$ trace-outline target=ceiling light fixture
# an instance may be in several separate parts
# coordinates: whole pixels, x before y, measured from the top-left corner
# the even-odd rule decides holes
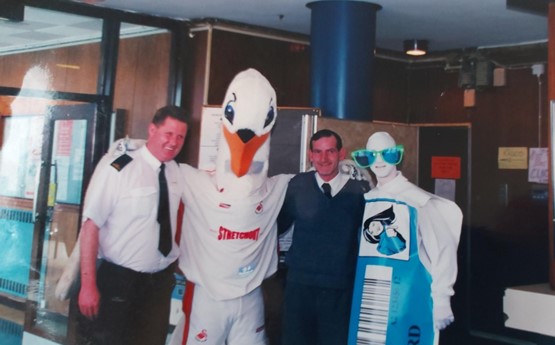
[[[80,66],[76,65],[69,64],[65,64],[57,63],[56,66],[61,68],[65,68],[79,70],[80,68]]]
[[[416,56],[421,56],[426,54],[428,49],[428,41],[426,40],[412,39],[410,40],[405,40],[404,43],[404,51],[407,55]]]

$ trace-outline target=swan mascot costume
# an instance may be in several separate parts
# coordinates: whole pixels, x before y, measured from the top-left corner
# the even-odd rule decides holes
[[[368,168],[376,175],[377,186],[365,194],[366,205],[363,217],[363,227],[361,235],[348,344],[371,340],[384,345],[412,344],[431,345],[439,342],[439,332],[454,321],[450,300],[457,275],[457,251],[462,223],[462,212],[454,202],[430,193],[409,182],[397,168],[403,157],[404,147],[396,144],[388,132],[376,132],[368,138],[366,149],[354,151],[352,155],[359,167]]]
[[[170,341],[171,345],[203,343],[209,345],[250,345],[267,343],[264,325],[264,303],[261,288],[262,281],[277,271],[278,257],[276,219],[283,202],[287,185],[292,175],[267,176],[268,169],[271,131],[276,121],[277,111],[275,90],[264,76],[254,69],[248,69],[237,74],[229,85],[224,99],[219,142],[215,172],[202,171],[185,164],[181,165],[184,181],[183,201],[185,205],[182,236],[180,242],[181,254],[179,265],[187,280],[183,304],[184,316],[178,323]]]

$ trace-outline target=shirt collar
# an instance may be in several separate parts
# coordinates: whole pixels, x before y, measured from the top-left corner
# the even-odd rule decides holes
[[[320,175],[316,172],[315,174],[316,180],[321,190],[322,183],[326,183],[330,184],[332,197],[333,196],[334,196],[344,185],[348,179],[347,175],[340,172],[331,180],[326,182],[322,179]]]
[[[139,152],[143,158],[144,158],[148,165],[152,167],[154,171],[155,170],[159,169],[162,163],[155,157],[154,157],[145,144],[139,150]]]

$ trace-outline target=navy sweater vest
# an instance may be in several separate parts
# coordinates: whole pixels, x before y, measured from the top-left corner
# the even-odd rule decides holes
[[[367,181],[349,180],[341,190],[331,199],[327,198],[316,183],[315,171],[296,175],[289,183],[285,201],[278,220],[280,231],[284,231],[294,222],[294,228],[292,244],[286,255],[287,279],[299,283],[313,286],[335,288],[352,288],[358,252],[358,243],[365,202],[363,194],[369,190]]]

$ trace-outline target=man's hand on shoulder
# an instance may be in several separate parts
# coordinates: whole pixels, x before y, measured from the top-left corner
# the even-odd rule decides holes
[[[124,154],[128,152],[134,151],[146,144],[146,140],[142,139],[132,139],[126,136],[125,138],[121,138],[112,143],[107,153],[110,156],[116,157]]]
[[[348,175],[350,179],[358,181],[366,181],[370,187],[374,188],[373,184],[372,179],[370,175],[367,170],[359,167],[356,164],[353,160],[345,159],[339,162],[339,171],[343,174]]]
[[[371,177],[366,170],[359,168],[353,160],[345,159],[339,162],[339,169],[340,173],[348,175],[350,179],[359,180],[357,181],[363,180],[370,181]]]

